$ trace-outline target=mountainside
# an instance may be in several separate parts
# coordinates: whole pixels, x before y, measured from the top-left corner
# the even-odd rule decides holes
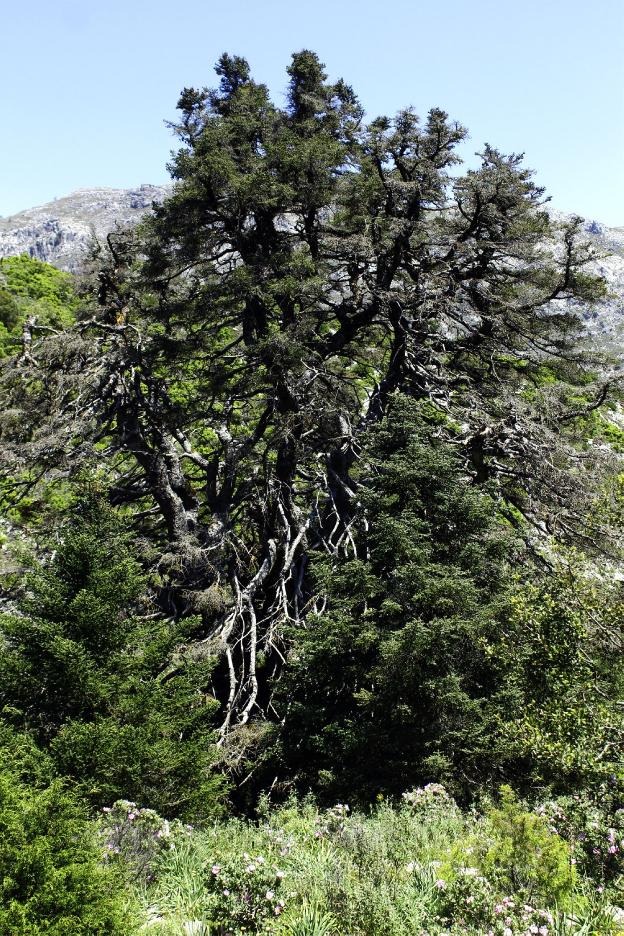
[[[142,214],[149,209],[154,201],[160,201],[167,195],[168,187],[145,184],[133,189],[90,188],[78,190],[52,202],[20,212],[7,218],[0,218],[0,258],[23,253],[73,273],[79,270],[86,252],[94,236],[102,238],[118,224],[123,226],[138,221]]]
[[[586,220],[584,228],[588,238],[599,252],[599,259],[590,265],[589,271],[604,277],[607,284],[608,293],[606,297],[592,307],[584,309],[583,314],[587,321],[588,329],[591,333],[601,338],[601,343],[608,343],[614,338],[618,349],[621,349],[624,337],[624,227],[609,227],[595,220]],[[562,221],[571,216],[551,210],[551,216]]]
[[[154,202],[163,201],[170,187],[144,184],[132,189],[92,188],[78,190],[52,202],[25,210],[7,218],[0,218],[0,258],[24,253],[70,272],[78,272],[94,235],[101,239],[117,225],[135,224]],[[585,312],[590,331],[603,339],[617,337],[618,347],[624,334],[624,227],[608,227],[595,220],[587,220],[585,226],[586,234],[603,255],[593,266],[592,271],[606,278],[610,295]],[[558,220],[564,220],[567,216],[559,212],[551,211]]]

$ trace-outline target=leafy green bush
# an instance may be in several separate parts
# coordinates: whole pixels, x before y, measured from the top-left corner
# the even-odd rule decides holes
[[[585,793],[597,800],[608,789],[610,799],[617,794],[624,806],[624,773],[619,753],[624,726],[624,710],[620,704],[624,691],[624,667],[621,655],[624,644],[622,585],[606,576],[598,577],[596,569],[586,568],[574,554],[561,553],[546,581],[526,585],[513,596],[505,625],[489,643],[488,652],[499,661],[499,678],[502,686],[501,699],[507,696],[513,703],[500,706],[500,732],[506,755],[515,766],[510,772],[515,784],[529,790],[537,784],[550,786],[555,795]]]
[[[23,254],[19,256],[0,258],[0,357],[13,353],[19,348],[19,340],[22,326],[27,318],[33,318],[37,324],[46,328],[61,328],[70,324],[74,319],[78,304],[78,300],[72,276],[46,263]]]
[[[0,627],[0,704],[10,722],[32,729],[50,753],[59,771],[73,779],[85,797],[100,806],[128,796],[169,815],[206,816],[221,811],[221,782],[212,769],[211,724],[214,704],[206,692],[213,664],[209,656],[185,651],[198,624],[195,619],[173,622],[141,613],[140,598],[146,584],[138,563],[131,553],[121,519],[96,497],[78,504],[79,515],[67,524],[49,562],[36,562],[26,580],[26,589],[19,602],[20,614],[4,615]]]
[[[551,830],[544,816],[526,810],[518,801],[509,787],[502,789],[500,806],[490,811],[487,816],[487,821],[492,837],[491,843],[483,855],[482,864],[484,872],[504,890],[525,894],[528,902],[538,901],[543,904],[565,906],[574,888],[576,875],[569,846],[559,835]]]
[[[87,823],[84,812],[59,779],[46,786],[28,786],[20,781],[14,749],[13,755],[9,752],[4,762],[13,764],[10,770],[6,765],[0,773],[0,932],[12,936],[128,936],[135,931],[127,890],[120,875],[104,866],[93,828]]]

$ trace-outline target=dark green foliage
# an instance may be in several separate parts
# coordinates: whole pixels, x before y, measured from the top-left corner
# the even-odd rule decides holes
[[[0,286],[0,322],[9,332],[18,324],[20,317],[20,309],[15,297],[9,289]]]
[[[358,558],[313,557],[311,565],[318,593],[328,601],[324,613],[308,615],[305,627],[292,630],[289,663],[275,693],[285,721],[269,763],[272,772],[326,797],[365,801],[379,792],[397,794],[412,785],[441,779],[463,798],[505,778],[527,792],[545,784],[558,794],[609,787],[619,797],[624,787],[620,753],[624,724],[621,702],[624,686],[621,584],[584,567],[579,553],[552,552],[549,567],[535,565],[518,535],[500,517],[507,510],[465,474],[457,448],[440,433],[440,422],[427,422],[427,410],[397,397],[386,420],[372,431],[359,463],[361,513],[367,524],[356,539]]]
[[[352,87],[329,78],[315,53],[304,49],[292,56],[284,104],[274,101],[243,58],[223,54],[217,66],[219,87],[182,91],[171,195],[136,230],[111,234],[101,252],[92,302],[73,328],[39,342],[0,378],[0,450],[7,474],[32,471],[24,483],[36,489],[62,466],[70,471],[96,462],[107,476],[115,502],[136,509],[137,523],[159,550],[163,606],[175,616],[201,610],[203,633],[219,651],[213,686],[220,705],[220,736],[243,729],[232,741],[234,764],[244,736],[258,737],[257,721],[274,720],[270,682],[282,667],[288,626],[293,640],[316,629],[305,619],[324,578],[319,565],[316,585],[309,575],[311,553],[324,553],[340,594],[330,614],[348,647],[355,619],[366,643],[369,625],[385,637],[373,654],[362,649],[365,677],[355,679],[357,721],[386,726],[385,710],[450,739],[442,749],[417,728],[406,764],[424,756],[439,775],[455,771],[471,707],[480,726],[482,682],[476,636],[491,618],[498,571],[484,577],[481,567],[498,561],[489,541],[482,557],[476,541],[490,533],[469,488],[483,485],[515,524],[597,545],[614,534],[606,515],[588,536],[585,519],[610,465],[601,449],[589,447],[580,460],[572,426],[579,403],[561,388],[583,387],[583,410],[603,402],[609,391],[591,384],[587,359],[575,343],[582,325],[581,304],[600,294],[600,281],[584,272],[593,252],[583,241],[581,218],[557,225],[543,209],[543,192],[519,157],[485,146],[474,170],[456,172],[466,129],[435,107],[422,120],[409,108],[367,124]],[[438,473],[461,481],[462,503],[447,499],[432,517],[426,498],[404,513],[370,502],[371,558],[353,524],[369,483],[358,462],[372,426],[383,419],[397,394],[406,395],[448,416],[418,449],[422,470],[409,489],[424,492]],[[413,652],[416,683],[403,689],[399,709],[378,687],[392,678],[396,659]],[[356,577],[366,579],[369,620],[349,588]],[[422,668],[429,657],[447,660],[435,689],[435,667]],[[474,646],[476,656],[461,679],[458,661]],[[438,466],[444,436],[456,455]],[[441,694],[463,713],[456,719],[437,697]],[[447,523],[459,524],[453,543],[443,531]],[[348,561],[352,536],[363,547]],[[396,729],[395,750],[410,731]],[[393,571],[388,552],[406,567]],[[12,487],[6,496],[24,497],[24,489]],[[415,536],[413,549],[395,543]],[[420,716],[415,701],[425,687]]]
[[[104,867],[93,827],[88,824],[84,810],[68,792],[59,779],[44,783],[42,776],[47,770],[45,762],[28,786],[24,781],[24,772],[36,764],[37,754],[15,735],[11,740],[3,730],[1,751],[2,765],[0,772],[0,932],[9,936],[127,936],[136,931],[126,905],[129,901],[124,895],[124,883],[117,873]]]
[[[97,498],[77,504],[78,515],[63,529],[62,538],[48,564],[37,563],[27,578],[19,614],[5,615],[0,660],[0,698],[6,717],[35,731],[42,745],[47,746],[58,769],[72,778],[91,802],[103,804],[126,795],[171,815],[208,814],[219,810],[219,785],[210,771],[212,700],[205,695],[212,665],[197,650],[193,656],[184,649],[198,623],[191,618],[174,624],[157,616],[140,616],[139,598],[146,585],[139,566],[129,551],[128,536],[119,519]]]
[[[609,619],[609,641],[599,640],[590,622],[597,602],[570,603],[559,577],[555,539],[618,555],[618,496],[610,482],[620,466],[586,437],[617,439],[617,428],[595,430],[612,387],[579,344],[582,304],[602,295],[602,282],[584,271],[592,258],[579,217],[558,225],[543,209],[543,193],[520,158],[484,146],[477,168],[456,172],[465,129],[435,108],[421,122],[411,108],[366,124],[354,91],[343,81],[330,82],[318,57],[306,49],[292,56],[284,105],[278,105],[241,57],[222,55],[217,89],[184,89],[180,98],[172,193],[136,230],[111,234],[99,254],[96,288],[74,324],[54,335],[74,308],[68,279],[23,257],[2,266],[0,319],[17,334],[26,310],[40,317],[0,376],[0,446],[7,500],[20,506],[11,520],[27,522],[62,473],[57,504],[65,514],[66,476],[97,464],[114,503],[133,513],[135,534],[152,549],[159,582],[145,582],[118,518],[96,504],[62,526],[54,554],[30,573],[17,613],[6,615],[0,657],[0,699],[7,721],[32,730],[58,770],[72,778],[92,804],[130,797],[167,815],[211,815],[220,798],[211,763],[217,709],[221,759],[251,800],[261,787],[313,789],[325,797],[365,800],[441,779],[465,800],[507,778],[568,789],[576,781],[601,783],[615,763],[622,678],[607,671],[608,653],[618,668],[622,644]],[[539,573],[558,581],[533,586]],[[263,749],[262,765],[249,763]]]
[[[487,653],[506,605],[513,566],[521,554],[519,543],[497,519],[495,502],[469,481],[452,446],[439,440],[436,426],[426,424],[415,405],[397,399],[388,418],[373,433],[361,460],[362,502],[368,529],[358,537],[358,559],[334,560],[317,556],[313,561],[319,593],[329,596],[326,613],[308,617],[306,627],[292,634],[293,648],[278,693],[286,717],[280,745],[287,775],[293,772],[301,786],[310,786],[332,796],[369,798],[378,791],[397,793],[417,783],[443,779],[466,794],[469,784],[493,774],[493,698],[497,693],[497,664]]]

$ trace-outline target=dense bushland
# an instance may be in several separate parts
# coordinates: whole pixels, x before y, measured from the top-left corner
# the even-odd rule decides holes
[[[0,354],[4,356],[16,353],[18,347],[24,355],[28,355],[32,341],[37,333],[52,332],[59,330],[73,322],[78,303],[76,286],[70,275],[47,264],[24,254],[20,256],[0,258]]]
[[[314,54],[293,55],[285,107],[275,105],[241,58],[221,57],[218,90],[184,89],[171,196],[135,231],[112,233],[90,258],[95,276],[75,289],[70,277],[25,256],[0,262],[0,494],[4,507],[0,673],[3,863],[10,933],[133,932],[128,906],[162,933],[431,934],[617,932],[624,808],[621,538],[622,500],[618,378],[610,361],[584,346],[579,308],[603,293],[602,283],[584,271],[592,250],[583,242],[580,219],[554,225],[522,159],[485,147],[479,168],[457,174],[463,128],[437,109],[421,124],[412,110],[366,124],[356,96],[345,82],[330,83]]]

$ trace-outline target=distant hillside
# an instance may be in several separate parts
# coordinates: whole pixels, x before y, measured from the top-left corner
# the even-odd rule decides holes
[[[624,227],[608,227],[595,220],[587,220],[585,224],[585,232],[600,254],[600,259],[590,265],[591,272],[598,274],[606,280],[608,291],[608,296],[593,307],[582,309],[587,322],[589,331],[601,339],[601,344],[609,344],[615,337],[614,350],[620,351],[624,343]],[[551,210],[550,214],[555,220],[562,221],[571,216]]]
[[[90,188],[78,190],[66,196],[38,207],[28,209],[6,218],[0,218],[0,258],[23,253],[67,271],[75,272],[80,269],[85,254],[94,235],[102,238],[118,224],[125,225],[136,222],[154,201],[160,201],[167,195],[168,187],[145,184],[133,189]]]

